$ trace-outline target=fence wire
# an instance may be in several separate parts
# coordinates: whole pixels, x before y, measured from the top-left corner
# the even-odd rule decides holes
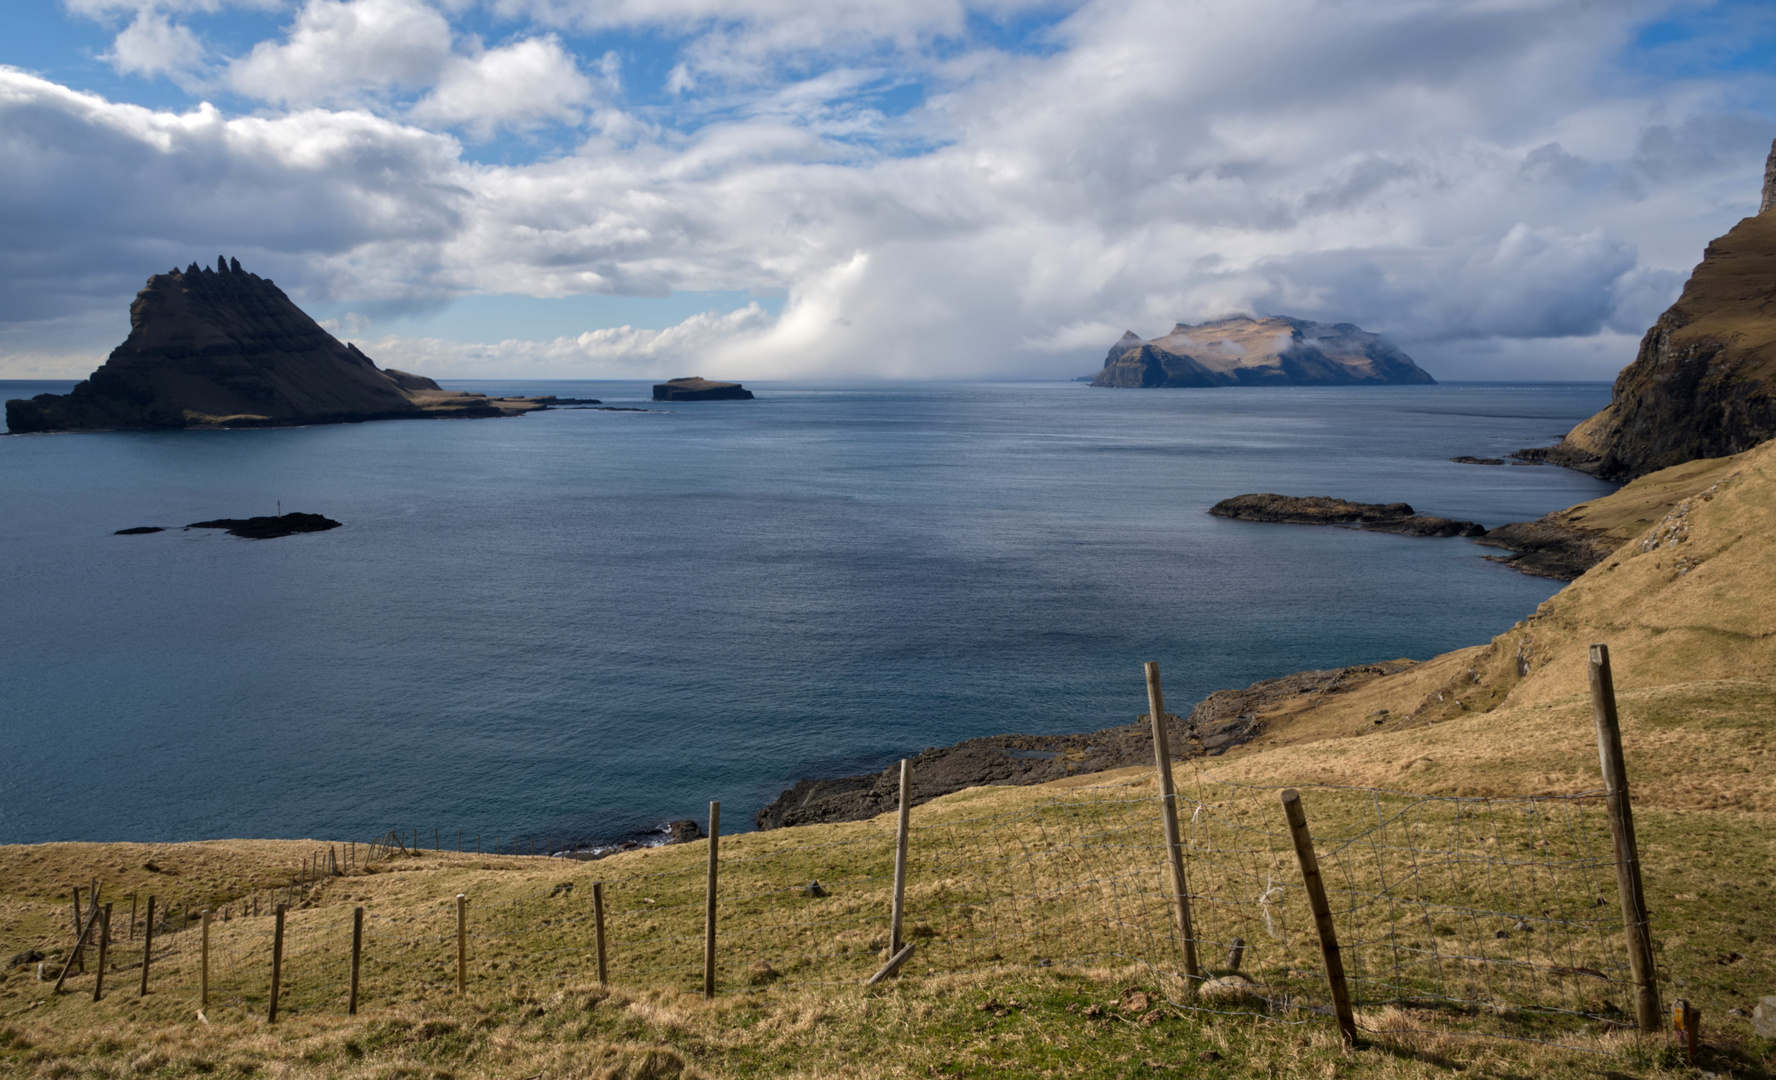
[[[1187,974],[1158,796],[1150,779],[1066,790],[1005,813],[970,813],[967,803],[916,810],[909,833],[903,938],[919,946],[905,973],[941,974],[1023,970],[1144,971],[1175,1009],[1248,1014],[1287,1024],[1325,1023],[1331,1009],[1321,952],[1277,787],[1215,781],[1200,775],[1183,780],[1176,804],[1197,973]],[[1594,1050],[1584,1035],[1628,1023],[1632,997],[1607,818],[1600,795],[1500,798],[1431,797],[1376,789],[1320,786],[1300,788],[1360,1028],[1370,1031],[1532,1039]],[[556,879],[528,894],[468,898],[463,978],[471,988],[529,995],[598,977],[593,882],[601,886],[609,981],[702,990],[706,841],[643,852],[618,864],[555,859]],[[722,991],[861,983],[888,958],[896,833],[893,816],[848,825],[844,838],[809,844],[781,832],[723,837],[719,857],[717,982]],[[392,832],[370,844],[322,847],[291,872],[288,885],[240,899],[211,914],[208,949],[209,1007],[268,1008],[276,903],[286,904],[278,1011],[344,1013],[348,999],[353,907],[325,895],[336,874],[394,868],[412,847]],[[360,1009],[456,992],[457,899],[446,894],[421,905],[365,913],[359,987]],[[199,994],[202,960],[201,902],[172,898],[157,909],[151,975],[157,991]],[[133,991],[146,935],[114,911],[107,980],[115,992]]]

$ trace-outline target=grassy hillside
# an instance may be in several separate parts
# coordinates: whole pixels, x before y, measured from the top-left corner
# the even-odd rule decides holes
[[[1450,795],[1572,794],[1597,787],[1596,747],[1584,686],[1584,649],[1595,640],[1612,645],[1665,998],[1685,996],[1704,1010],[1709,1072],[1776,1075],[1776,1049],[1730,1013],[1776,991],[1776,795],[1768,756],[1776,707],[1775,593],[1776,446],[1665,471],[1568,514],[1628,539],[1621,551],[1494,640],[1391,675],[1274,708],[1263,739],[1228,756],[1180,766],[1186,795],[1202,801],[1185,825],[1205,963],[1215,975],[1234,932],[1251,943],[1243,970],[1281,1009],[1225,998],[1214,1013],[1188,1012],[1172,965],[1152,775],[1138,768],[1032,788],[970,789],[915,810],[906,934],[921,950],[899,979],[869,990],[860,985],[886,953],[893,818],[724,838],[719,996],[700,997],[704,843],[618,855],[597,863],[424,851],[375,862],[301,892],[288,919],[281,1018],[265,1023],[272,895],[317,842],[225,841],[176,845],[56,844],[0,847],[0,957],[42,950],[52,970],[70,945],[69,887],[99,878],[120,927],[105,999],[93,1002],[91,973],[54,997],[29,961],[0,974],[0,1076],[321,1076],[358,1078],[764,1076],[1442,1075],[1589,1077],[1693,1075],[1661,1041],[1640,1039],[1609,1022],[1544,1016],[1518,1008],[1540,992],[1593,1017],[1614,1015],[1616,987],[1569,972],[1615,972],[1604,919],[1615,908],[1573,859],[1602,846],[1595,803],[1553,803],[1547,822],[1518,804],[1429,803],[1320,788],[1305,792],[1334,888],[1395,890],[1345,921],[1368,935],[1352,956],[1439,954],[1436,978],[1475,979],[1482,1005],[1365,1008],[1365,1045],[1346,1051],[1317,1005],[1324,995],[1289,852],[1276,844],[1276,784],[1340,784]],[[1450,842],[1461,850],[1449,863],[1532,884],[1531,926],[1488,916],[1475,881],[1413,864],[1401,893],[1403,861]],[[123,930],[131,892],[177,904],[147,997],[138,996],[140,944]],[[198,1015],[195,930],[183,911],[226,910],[212,925],[212,1005]],[[351,910],[368,913],[361,1015],[344,1015]],[[605,881],[612,985],[596,980],[590,892]],[[469,896],[469,992],[455,993],[454,896]],[[1399,909],[1414,890],[1454,889],[1421,919]],[[1418,967],[1359,971],[1361,977],[1419,979]],[[1542,979],[1558,945],[1580,959]]]

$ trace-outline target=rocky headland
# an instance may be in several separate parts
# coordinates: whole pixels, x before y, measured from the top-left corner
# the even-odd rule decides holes
[[[1275,385],[1432,384],[1435,380],[1402,351],[1382,338],[1349,323],[1326,324],[1278,316],[1259,319],[1240,316],[1193,325],[1177,323],[1169,334],[1147,341],[1128,331],[1112,346],[1092,385],[1100,387],[1207,387],[1243,385]]]
[[[243,270],[237,260],[219,259],[214,268],[197,265],[152,276],[130,306],[131,332],[99,368],[68,394],[9,400],[6,404],[7,427],[14,433],[110,429],[163,429],[278,426],[391,419],[508,417],[547,407],[545,402],[446,391],[431,379],[405,372],[380,369],[353,344],[340,342],[292,302],[271,280]]]
[[[1232,497],[1217,503],[1208,511],[1213,516],[1253,522],[1323,525],[1425,537],[1478,537],[1486,535],[1487,530],[1477,523],[1419,514],[1407,503],[1369,504],[1322,496],[1295,497],[1264,493],[1256,493]]]
[[[1697,458],[1716,458],[1745,451],[1776,435],[1776,270],[1776,147],[1773,143],[1758,215],[1746,218],[1708,246],[1677,301],[1646,332],[1635,359],[1617,376],[1609,406],[1572,429],[1558,445],[1519,451],[1520,458],[1552,462],[1621,482]]]
[[[681,377],[653,386],[652,397],[655,401],[753,400],[754,395],[737,383],[719,382],[696,377]]]

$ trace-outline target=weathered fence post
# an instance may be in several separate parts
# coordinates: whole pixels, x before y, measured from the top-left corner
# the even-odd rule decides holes
[[[466,993],[466,894],[459,893],[456,898],[457,958],[457,984],[459,994]]]
[[[894,871],[894,889],[891,913],[891,929],[889,953],[891,957],[901,950],[904,907],[906,861],[907,861],[911,787],[910,760],[902,759],[900,763],[899,806]]]
[[[285,924],[286,904],[279,903],[274,910],[275,917],[270,994],[268,1012],[268,1023],[276,1023],[281,980],[281,967]]]
[[[1182,947],[1187,994],[1194,994],[1200,971],[1192,924],[1177,816],[1177,809],[1159,668],[1157,662],[1146,662],[1145,671],[1150,706],[1156,767],[1160,789],[1163,827],[1168,853],[1168,865],[1175,898],[1174,914]]]
[[[209,1001],[209,956],[212,909],[206,908],[201,912],[200,934],[200,1008],[207,1008]]]
[[[52,994],[60,992],[63,985],[68,976],[73,969],[80,950],[91,933],[94,927],[98,913],[96,909],[91,910],[77,937],[74,950],[64,964],[56,982],[52,989]]]
[[[104,977],[107,968],[108,946],[110,935],[110,918],[112,906],[108,901],[104,906],[100,918],[101,927],[98,947],[97,966],[92,1001],[97,1002],[101,1000]]]
[[[1345,1042],[1353,1046],[1356,1039],[1356,1028],[1335,927],[1317,861],[1317,857],[1298,792],[1294,788],[1281,792],[1281,799],[1286,815],[1309,903],[1313,913],[1337,1019]]]
[[[606,939],[603,882],[594,882],[592,888],[595,928],[595,941],[598,978],[600,985],[607,985]]]
[[[706,922],[704,956],[704,995],[707,1000],[715,997],[718,860],[720,812],[720,801],[712,801],[709,805],[709,836],[706,889]]]
[[[348,1015],[356,1015],[359,989],[364,911],[362,905],[354,908],[348,1004]]]
[[[81,972],[85,971],[82,943],[90,930],[88,925],[91,921],[82,911],[80,899],[80,886],[76,885],[72,887],[73,925],[76,941],[70,963]]]
[[[144,940],[139,997],[148,994],[150,966],[154,936],[154,922],[156,897],[151,893],[147,901],[144,928]]]
[[[1589,655],[1589,680],[1603,776],[1605,781],[1607,813],[1613,842],[1618,888],[1627,938],[1631,980],[1634,985],[1637,1023],[1643,1031],[1658,1031],[1661,1021],[1650,930],[1643,887],[1617,709],[1607,644],[1592,644]]]

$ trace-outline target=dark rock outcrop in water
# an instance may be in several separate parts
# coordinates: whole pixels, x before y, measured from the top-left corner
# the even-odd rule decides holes
[[[1004,735],[972,739],[947,747],[928,749],[912,758],[912,804],[917,805],[965,788],[986,785],[1029,785],[1117,768],[1154,765],[1150,722],[1144,713],[1133,724],[1070,735]],[[1174,757],[1216,756],[1256,738],[1263,729],[1257,713],[1277,701],[1303,694],[1333,693],[1412,666],[1412,660],[1302,673],[1256,683],[1244,690],[1214,692],[1198,704],[1187,719],[1167,714],[1167,741]],[[897,809],[899,765],[892,765],[880,773],[801,781],[758,812],[754,821],[760,829],[863,819]]]
[[[1609,406],[1577,426],[1556,446],[1519,451],[1518,457],[1568,466],[1609,480],[1626,481],[1691,459],[1722,457],[1746,450],[1776,435],[1776,186],[1776,146],[1767,165],[1759,215],[1746,218],[1709,245],[1678,300],[1645,334],[1636,357],[1617,377]]]
[[[215,268],[192,266],[151,277],[131,304],[131,334],[96,371],[68,393],[6,402],[7,425],[12,433],[98,429],[160,429],[273,426],[407,418],[510,416],[542,407],[524,400],[489,401],[484,395],[447,392],[425,377],[381,370],[352,344],[341,343],[299,308],[270,280],[242,270],[237,261],[219,260]]]
[[[1283,317],[1257,319],[1241,316],[1193,325],[1178,323],[1169,334],[1146,342],[1129,330],[1109,351],[1103,367],[1091,384],[1100,387],[1205,387],[1243,385],[1433,384],[1435,380],[1394,345],[1349,323],[1330,325]]]
[[[341,523],[318,514],[293,512],[276,516],[263,516],[244,519],[217,519],[190,524],[187,528],[210,529],[222,529],[234,536],[250,539],[270,539],[302,533],[318,532],[340,527]]]
[[[753,400],[754,395],[737,383],[718,382],[695,377],[685,377],[672,379],[653,386],[652,399],[659,401]]]
[[[1477,537],[1486,535],[1488,530],[1476,523],[1418,514],[1407,503],[1363,504],[1330,497],[1294,497],[1271,494],[1247,494],[1223,500],[1210,509],[1210,515],[1244,521],[1338,526],[1424,537]]]

